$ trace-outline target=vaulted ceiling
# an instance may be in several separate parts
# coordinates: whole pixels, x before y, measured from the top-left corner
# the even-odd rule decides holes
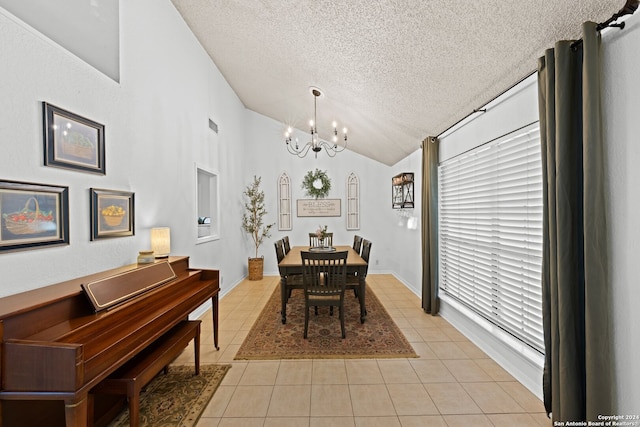
[[[301,143],[313,113],[312,85],[325,93],[318,101],[318,130],[323,138],[329,138],[333,119],[349,129],[348,149],[391,166],[416,150],[425,137],[437,135],[534,71],[539,57],[558,40],[579,38],[583,21],[603,22],[623,7],[623,0],[342,0],[171,0],[204,48],[247,108],[281,122],[283,135],[288,125],[300,130]]]

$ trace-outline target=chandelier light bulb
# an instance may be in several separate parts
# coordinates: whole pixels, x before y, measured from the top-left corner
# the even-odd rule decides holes
[[[335,121],[333,121],[332,126],[334,129],[337,127],[337,122]]]
[[[315,121],[311,120],[310,119],[309,124],[312,128],[314,126],[314,122]]]

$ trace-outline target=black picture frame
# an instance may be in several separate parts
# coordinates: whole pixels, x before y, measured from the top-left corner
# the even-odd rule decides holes
[[[135,201],[133,192],[91,188],[90,191],[90,209],[91,241],[103,238],[133,236],[135,233]]]
[[[0,180],[0,253],[5,252],[69,244],[69,206],[68,187],[44,184]]]
[[[105,126],[101,124],[88,119],[45,102],[43,102],[44,134],[44,165],[106,175],[105,161]]]

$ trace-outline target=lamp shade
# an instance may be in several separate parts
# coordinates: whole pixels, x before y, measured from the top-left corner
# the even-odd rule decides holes
[[[161,258],[168,257],[170,252],[170,227],[159,227],[157,228],[151,228],[151,247],[154,252],[156,258]]]

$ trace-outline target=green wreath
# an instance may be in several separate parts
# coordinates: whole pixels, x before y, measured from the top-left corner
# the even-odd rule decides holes
[[[307,195],[316,199],[323,198],[327,196],[331,187],[331,181],[328,177],[325,171],[320,171],[319,169],[315,169],[315,171],[309,171],[305,176],[302,184],[302,188],[306,190]]]

